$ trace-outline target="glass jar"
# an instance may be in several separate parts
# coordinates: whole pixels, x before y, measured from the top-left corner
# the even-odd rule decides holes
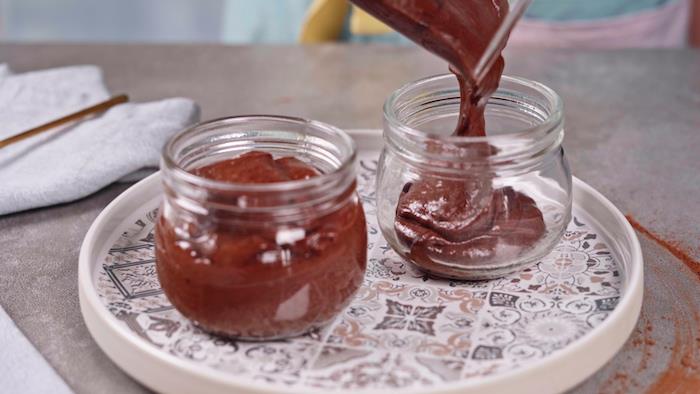
[[[476,280],[497,278],[516,271],[546,255],[557,244],[571,217],[572,177],[561,145],[564,135],[561,100],[555,92],[542,84],[524,79],[504,76],[499,88],[487,102],[485,113],[487,132],[485,137],[451,136],[459,116],[460,92],[454,75],[445,74],[413,82],[395,91],[387,100],[384,107],[384,148],[380,157],[377,184],[378,221],[385,239],[399,255],[431,274],[456,279]]]
[[[266,116],[227,117],[200,124],[175,135],[164,147],[161,163],[164,196],[156,228],[156,264],[158,276],[165,294],[177,310],[207,331],[246,340],[268,340],[299,335],[329,322],[346,306],[362,282],[366,266],[367,237],[364,213],[356,191],[355,166],[356,152],[353,140],[343,131],[323,123],[294,118]],[[194,170],[237,157],[251,151],[267,152],[276,158],[293,157],[317,170],[321,175],[304,179],[271,183],[231,183],[195,175]],[[251,165],[251,171],[266,170]]]

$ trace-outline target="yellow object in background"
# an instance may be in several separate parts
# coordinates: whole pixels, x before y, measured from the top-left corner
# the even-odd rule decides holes
[[[348,0],[314,0],[307,12],[306,17],[299,36],[299,42],[304,44],[325,42],[338,40],[342,33],[349,12],[351,12],[349,26],[351,34],[362,35],[379,35],[388,33],[392,31],[389,27],[384,24],[362,10],[354,6],[350,7]]]
[[[304,44],[324,42],[337,40],[341,35],[349,7],[347,0],[314,0],[307,12],[306,17],[299,36],[299,42]]]
[[[363,10],[353,5],[350,23],[350,30],[352,34],[363,35],[379,35],[389,33],[393,31],[392,29]]]

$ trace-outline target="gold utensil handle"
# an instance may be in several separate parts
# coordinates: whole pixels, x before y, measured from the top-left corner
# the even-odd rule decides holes
[[[94,105],[73,113],[47,123],[8,138],[0,140],[0,149],[14,143],[36,135],[53,128],[69,122],[78,120],[86,116],[97,113],[103,112],[110,108],[119,104],[127,102],[129,99],[127,95],[122,94],[113,97],[106,101]]]

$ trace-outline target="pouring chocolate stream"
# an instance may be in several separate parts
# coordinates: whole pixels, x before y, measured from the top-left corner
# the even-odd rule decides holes
[[[533,245],[546,232],[543,216],[533,199],[509,187],[493,189],[491,172],[487,170],[479,174],[467,174],[462,180],[446,179],[426,174],[414,182],[405,184],[398,201],[394,226],[398,238],[408,249],[407,255],[412,261],[430,272],[449,277],[459,277],[459,271],[450,267],[486,263],[495,256],[497,248],[510,250],[514,256]],[[487,100],[497,89],[505,64],[500,53],[505,44],[510,28],[524,8],[521,3],[515,14],[508,18],[509,4],[507,0],[350,0],[355,4],[427,50],[447,61],[458,80],[460,91],[460,113],[453,135],[467,137],[487,136],[484,113]],[[496,43],[497,57],[482,75],[478,68],[482,55],[494,45],[491,41],[505,24],[507,29],[501,41]],[[493,147],[486,146],[471,159],[487,161]],[[438,145],[429,148],[440,150]]]
[[[466,136],[485,136],[484,113],[485,101],[497,88],[504,66],[504,62],[499,50],[498,57],[477,85],[476,67],[508,13],[509,5],[507,0],[352,0],[352,2],[427,50],[447,61],[450,65],[450,70],[458,77],[461,95],[460,119],[453,135]]]

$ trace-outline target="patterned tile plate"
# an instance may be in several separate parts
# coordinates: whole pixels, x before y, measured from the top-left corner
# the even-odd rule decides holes
[[[633,262],[634,247],[626,248],[605,232],[587,211],[576,204],[573,218],[563,238],[552,252],[532,267],[498,280],[477,282],[436,279],[405,262],[390,249],[379,232],[375,216],[374,184],[377,151],[363,151],[360,156],[359,191],[367,214],[369,235],[369,260],[365,281],[351,305],[328,327],[299,338],[284,341],[255,343],[226,340],[208,335],[174,310],[160,288],[155,269],[153,235],[158,199],[154,197],[112,228],[107,227],[103,249],[87,262],[92,294],[102,307],[102,320],[109,319],[112,329],[169,363],[179,363],[180,368],[215,371],[220,379],[232,381],[232,386],[265,391],[340,391],[413,389],[420,392],[445,389],[475,382],[498,382],[499,378],[559,358],[570,348],[595,334],[619,307],[621,298],[632,298],[629,286],[638,287],[639,302],[627,299],[627,316],[617,326],[607,325],[618,332],[618,348],[624,341],[637,318],[641,296],[641,255]],[[135,373],[129,372],[153,388],[171,390]],[[613,346],[606,358],[588,368],[587,375],[604,363],[617,349]],[[551,387],[567,388],[584,376]],[[88,320],[91,332],[105,349]]]

